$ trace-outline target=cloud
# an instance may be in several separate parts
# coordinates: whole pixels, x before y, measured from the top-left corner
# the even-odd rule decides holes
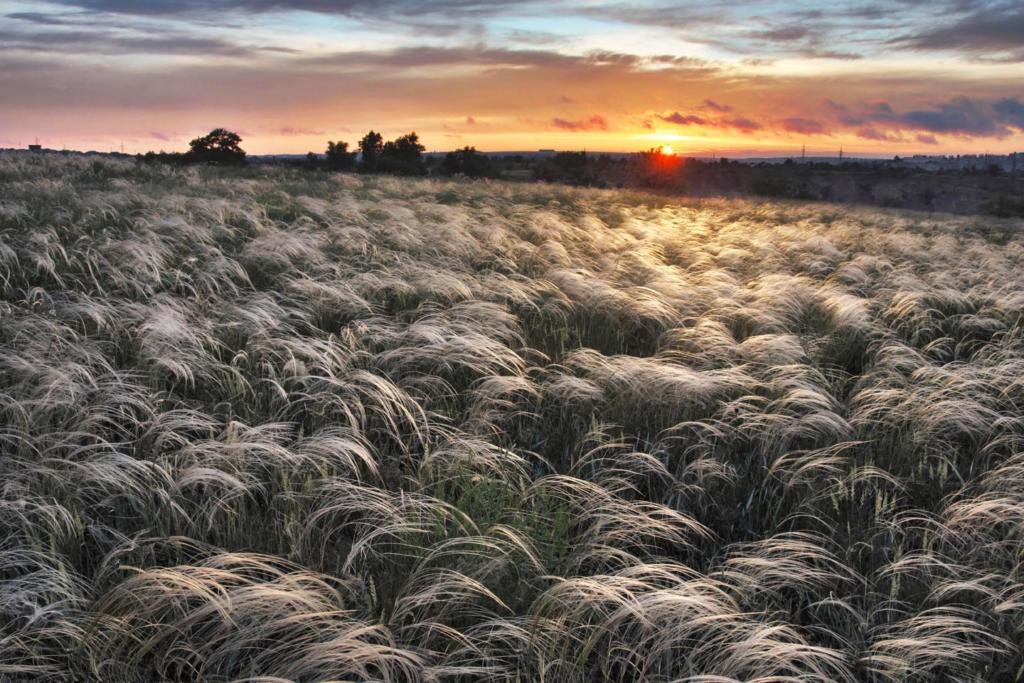
[[[748,36],[755,39],[773,42],[785,42],[787,43],[807,39],[813,35],[810,27],[805,24],[800,25],[795,25],[781,26],[769,29],[763,29],[749,32]]]
[[[728,118],[720,115],[724,113],[733,111],[732,107],[725,106],[707,99],[697,108],[705,113],[698,114],[675,111],[668,114],[660,114],[655,117],[662,121],[682,126],[699,126],[723,129],[729,129],[748,134],[763,128],[761,124],[749,118],[738,116]]]
[[[1008,98],[997,102],[993,105],[993,109],[1004,123],[1015,127],[1024,130],[1024,104],[1017,98]]]
[[[961,96],[929,108],[920,108],[899,112],[886,102],[876,102],[854,110],[832,101],[825,102],[826,111],[841,124],[861,127],[857,134],[865,139],[886,140],[892,141],[892,137],[871,137],[888,135],[885,131],[909,130],[928,134],[943,134],[969,138],[1006,138],[1014,133],[1014,129],[1024,130],[1024,104],[1017,98],[1005,98],[992,103]]]
[[[600,115],[592,115],[584,119],[572,120],[556,117],[552,119],[552,125],[556,128],[573,132],[590,131],[606,131],[608,128],[608,122],[606,118]]]
[[[266,12],[281,11],[302,11],[338,15],[397,14],[401,15],[420,14],[451,14],[460,13],[464,16],[477,16],[494,14],[508,4],[501,0],[263,0],[147,0],[143,3],[136,0],[55,0],[60,4],[97,12],[143,15],[217,14],[227,11]]]
[[[725,127],[733,128],[745,133],[750,133],[762,129],[762,125],[750,119],[742,117],[738,117],[733,119],[723,120],[722,123]]]
[[[472,116],[467,116],[465,119],[465,123],[468,125],[475,125],[476,123],[476,119]]]
[[[898,122],[908,127],[935,133],[947,133],[985,137],[1005,137],[1012,134],[998,114],[990,108],[965,97],[958,97],[934,109],[909,111],[897,117]]]
[[[816,120],[799,117],[791,117],[781,120],[781,127],[784,131],[805,135],[829,135],[824,125],[820,122]]]
[[[891,135],[875,128],[865,127],[856,131],[856,136],[866,140],[892,142],[896,142],[902,140],[897,136]]]
[[[677,111],[667,115],[659,115],[658,118],[663,121],[683,126],[695,125],[702,126],[712,125],[713,122],[706,118],[692,114],[684,115]]]
[[[0,29],[0,44],[4,49],[51,54],[101,54],[200,55],[235,57],[252,57],[261,49],[242,46],[223,39],[168,33],[157,35],[124,35],[105,29],[90,29],[31,31]]]
[[[639,71],[651,63],[652,58],[606,51],[595,51],[579,56],[549,50],[501,48],[478,44],[450,47],[436,47],[426,46],[406,47],[383,51],[345,51],[300,58],[295,63],[304,66],[347,69],[394,68],[422,69],[431,66],[473,66],[481,68],[524,67],[551,69],[602,69],[625,73]],[[676,66],[678,71],[696,76],[714,74],[718,68],[702,60],[682,60]],[[561,101],[571,103],[576,101],[563,95]]]
[[[1000,6],[983,6],[961,18],[896,38],[891,42],[895,46],[908,49],[942,51],[962,50],[982,54],[994,54],[1005,53],[1014,59],[1024,60],[1024,6],[1018,2]]]
[[[376,21],[353,29],[349,22],[323,21],[324,32],[338,30],[338,40],[289,42],[309,21],[309,17],[246,17],[241,11],[224,15],[233,26],[210,22],[205,10],[218,2],[125,2],[85,0],[86,9],[67,9],[56,22],[42,9],[0,24],[0,92],[17,92],[0,105],[5,135],[35,136],[41,124],[70,140],[102,140],[123,134],[145,141],[148,130],[185,130],[199,121],[219,121],[256,131],[252,149],[285,149],[296,142],[273,127],[287,120],[293,129],[335,131],[339,116],[356,131],[383,126],[396,133],[414,129],[441,143],[448,123],[482,148],[507,149],[535,135],[549,146],[567,145],[577,131],[610,131],[601,138],[604,149],[632,149],[638,144],[635,134],[672,126],[735,141],[755,132],[765,144],[797,134],[839,134],[871,129],[889,139],[861,138],[861,147],[882,146],[896,138],[911,144],[916,134],[938,136],[950,151],[967,151],[974,137],[994,137],[1020,129],[1020,86],[1005,65],[966,65],[955,81],[955,94],[962,95],[978,109],[965,125],[952,116],[966,107],[949,103],[949,74],[935,69],[854,69],[796,74],[750,66],[739,57],[713,62],[672,54],[649,55],[646,43],[629,55],[627,49],[572,53],[572,42],[544,47],[468,39],[433,41],[394,18],[395,30]],[[380,32],[382,48],[327,52],[368,27]],[[518,6],[454,1],[426,4],[428,11],[465,6],[471,12],[514,11]],[[273,49],[254,45],[273,22],[282,24]],[[298,1],[293,7],[323,6],[326,12],[360,3]],[[226,3],[266,12],[275,3],[263,1]],[[100,5],[146,16],[100,14]],[[500,21],[487,35],[489,41],[503,39]],[[384,6],[410,11],[414,4],[385,1]],[[811,98],[833,101],[815,108]],[[375,12],[366,2],[356,12]],[[671,31],[690,31],[679,21]],[[786,24],[767,20],[760,23],[769,27]],[[727,144],[709,137],[706,144]]]
[[[315,129],[286,125],[274,130],[274,133],[280,136],[288,137],[311,136],[317,136],[324,135],[325,131]]]
[[[15,12],[4,15],[6,18],[20,21],[49,26],[62,26],[76,23],[59,14],[35,12]]]
[[[812,58],[823,59],[854,60],[864,58],[861,54],[847,50],[836,49],[834,46],[841,41],[833,37],[834,27],[824,19],[824,14],[818,15],[812,12],[803,12],[793,16],[797,21],[777,25],[773,27],[745,32],[744,37],[751,41],[753,45],[776,52]],[[846,30],[851,30],[852,26],[847,25]],[[743,46],[742,42],[736,44]]]
[[[429,47],[423,46],[399,48],[386,51],[344,51],[302,58],[299,63],[306,66],[353,68],[420,68],[431,66],[473,65],[483,67],[538,67],[549,68],[591,62],[588,58],[562,54],[554,51],[493,48],[482,45],[470,45],[455,47]]]
[[[701,108],[722,113],[732,112],[732,107],[718,103],[710,99],[705,99],[702,104]]]
[[[938,140],[934,135],[926,134],[918,134],[915,138],[917,142],[922,144],[933,145],[938,145]]]

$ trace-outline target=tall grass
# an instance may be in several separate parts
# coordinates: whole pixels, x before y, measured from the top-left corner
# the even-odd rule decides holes
[[[799,204],[735,201],[672,202],[640,194],[507,184],[314,175],[283,169],[170,169],[125,161],[7,155],[0,167],[0,680],[203,681],[1012,681],[1024,678],[1024,240],[1012,222],[994,226],[1010,239],[990,244],[991,224],[965,219]]]

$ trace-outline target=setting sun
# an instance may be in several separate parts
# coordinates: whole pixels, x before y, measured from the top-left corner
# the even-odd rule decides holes
[[[667,156],[675,156],[675,151],[671,145],[662,145],[660,148],[660,153]]]

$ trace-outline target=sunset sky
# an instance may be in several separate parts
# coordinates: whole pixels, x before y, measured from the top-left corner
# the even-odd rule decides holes
[[[415,129],[431,151],[471,145],[489,151],[545,148],[636,151],[667,143],[682,153],[744,155],[794,152],[805,144],[809,153],[891,154],[1024,151],[1024,1],[888,0],[853,2],[738,0],[729,3],[644,1],[620,3],[599,0],[520,2],[497,0],[137,0],[62,0],[55,2],[0,0],[0,147],[25,145],[37,137],[44,146],[109,151],[184,150],[190,139],[221,125],[240,132],[250,153],[300,153],[323,150],[327,138],[355,142],[371,127],[392,137]]]

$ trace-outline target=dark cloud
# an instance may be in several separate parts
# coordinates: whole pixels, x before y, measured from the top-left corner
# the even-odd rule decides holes
[[[769,29],[758,30],[749,32],[747,36],[754,39],[772,42],[784,42],[786,43],[805,40],[814,36],[811,28],[805,24],[797,25],[781,26]]]
[[[922,144],[933,145],[938,145],[938,140],[934,135],[928,134],[918,134],[915,138],[917,142]]]
[[[573,132],[594,131],[604,131],[608,129],[608,122],[606,118],[600,115],[592,115],[586,118],[577,120],[569,120],[557,117],[552,119],[552,125],[556,128]]]
[[[520,45],[557,46],[566,36],[541,30],[500,30],[490,34],[484,23],[489,19],[518,12],[527,16],[574,16],[652,27],[740,55],[762,56],[783,55],[830,59],[859,59],[877,47],[1023,52],[1019,36],[1024,34],[1024,8],[1018,0],[1006,0],[997,4],[972,1],[954,2],[948,23],[928,24],[934,14],[924,0],[886,0],[820,9],[741,0],[724,8],[708,3],[680,3],[667,0],[647,0],[628,4],[605,1],[582,3],[565,0],[527,0],[523,3],[497,0],[51,0],[55,4],[80,13],[115,15],[155,18],[170,17],[223,21],[227,18],[281,11],[300,11],[353,18],[378,27],[385,26],[438,36],[496,36]],[[35,11],[11,14],[29,21],[60,23],[61,14]],[[926,28],[893,39],[906,25]]]
[[[144,15],[161,15],[215,13],[231,10],[262,12],[289,10],[344,15],[393,13],[394,14],[453,13],[457,12],[466,15],[491,14],[508,4],[500,0],[146,0],[142,2],[135,0],[56,0],[60,4],[98,12]]]
[[[633,54],[627,54],[611,51],[599,51],[591,51],[587,56],[590,61],[596,64],[609,65],[614,65],[626,67],[635,67],[645,62],[645,59]],[[657,62],[664,57],[656,57],[651,60]]]
[[[1024,130],[1024,104],[1017,98],[1009,99],[1009,98],[997,102],[993,105],[993,109],[1003,122],[1019,129]]]
[[[701,106],[702,108],[722,113],[732,112],[731,106],[721,104],[710,99],[705,99]]]
[[[582,56],[568,55],[556,51],[495,48],[478,44],[458,47],[411,47],[385,51],[348,51],[302,59],[299,63],[308,66],[317,66],[351,68],[418,68],[430,66],[451,66],[460,65],[490,67],[572,68],[577,67],[618,69],[627,72],[643,67],[649,60],[639,56],[613,52],[592,52]],[[713,73],[717,69],[700,60],[700,66],[691,70],[695,73]]]
[[[728,118],[720,116],[722,113],[731,112],[733,108],[720,105],[710,100],[705,100],[700,109],[704,112],[712,112],[708,114],[681,113],[677,111],[655,117],[659,120],[681,126],[699,126],[734,130],[744,133],[751,133],[764,128],[761,124],[751,119],[739,116]]]
[[[899,137],[871,127],[866,127],[858,130],[856,132],[857,137],[868,140],[876,141],[895,142],[900,140]]]
[[[84,29],[78,30],[28,31],[0,29],[0,44],[4,49],[53,54],[68,53],[76,55],[84,54],[119,54],[184,55],[250,57],[259,52],[259,48],[246,47],[225,40],[175,34],[153,35],[125,35],[103,29],[93,30]]]
[[[1011,134],[994,110],[965,97],[959,97],[935,109],[910,111],[898,116],[897,120],[908,127],[935,133],[948,133],[984,137],[1004,137]]]
[[[807,13],[798,13],[791,17],[799,20],[792,23],[783,23],[767,28],[744,32],[743,36],[760,49],[809,58],[847,60],[862,59],[863,55],[847,50],[836,49],[835,44],[842,42],[833,35],[837,29],[829,22],[824,14],[811,16]],[[845,31],[853,30],[853,26],[847,25]]]
[[[574,64],[581,59],[551,51],[490,48],[483,46],[465,46],[461,47],[411,47],[385,51],[347,51],[302,59],[301,63],[308,66],[318,66],[356,68],[450,66],[471,64],[485,66],[540,67],[547,68]]]
[[[816,120],[799,117],[791,117],[781,120],[781,127],[784,131],[805,135],[829,135],[825,125]]]
[[[1024,60],[1024,4],[1016,1],[1008,4],[993,6],[982,5],[964,17],[934,26],[924,30],[902,36],[892,41],[895,46],[911,49],[944,51],[959,50],[983,54],[1007,53],[1014,58]]]
[[[667,115],[659,115],[658,118],[663,121],[683,126],[695,125],[704,126],[710,125],[712,122],[707,118],[692,114],[684,115],[677,111]]]
[[[797,53],[802,56],[810,58],[827,59],[848,61],[851,60],[859,60],[864,59],[864,55],[858,53],[830,50],[823,50],[816,48],[807,48]]]
[[[724,127],[730,127],[745,133],[750,133],[762,129],[762,125],[750,119],[742,117],[724,120],[722,122]]]
[[[59,14],[32,12],[17,12],[4,15],[8,19],[49,26],[61,26],[75,23],[74,22]]]
[[[1003,138],[1013,134],[1013,129],[1024,130],[1024,104],[1017,98],[1005,98],[992,104],[966,97],[957,97],[931,108],[914,109],[900,113],[886,102],[876,102],[856,110],[832,101],[825,101],[825,109],[835,120],[844,125],[862,127],[857,134],[867,139],[886,140],[892,138],[872,136],[886,136],[886,130],[900,130],[923,131],[927,134],[936,133],[966,137],[986,137]]]
[[[711,62],[700,58],[686,56],[672,55],[657,55],[648,59],[652,64],[697,68],[707,68],[711,66]]]

